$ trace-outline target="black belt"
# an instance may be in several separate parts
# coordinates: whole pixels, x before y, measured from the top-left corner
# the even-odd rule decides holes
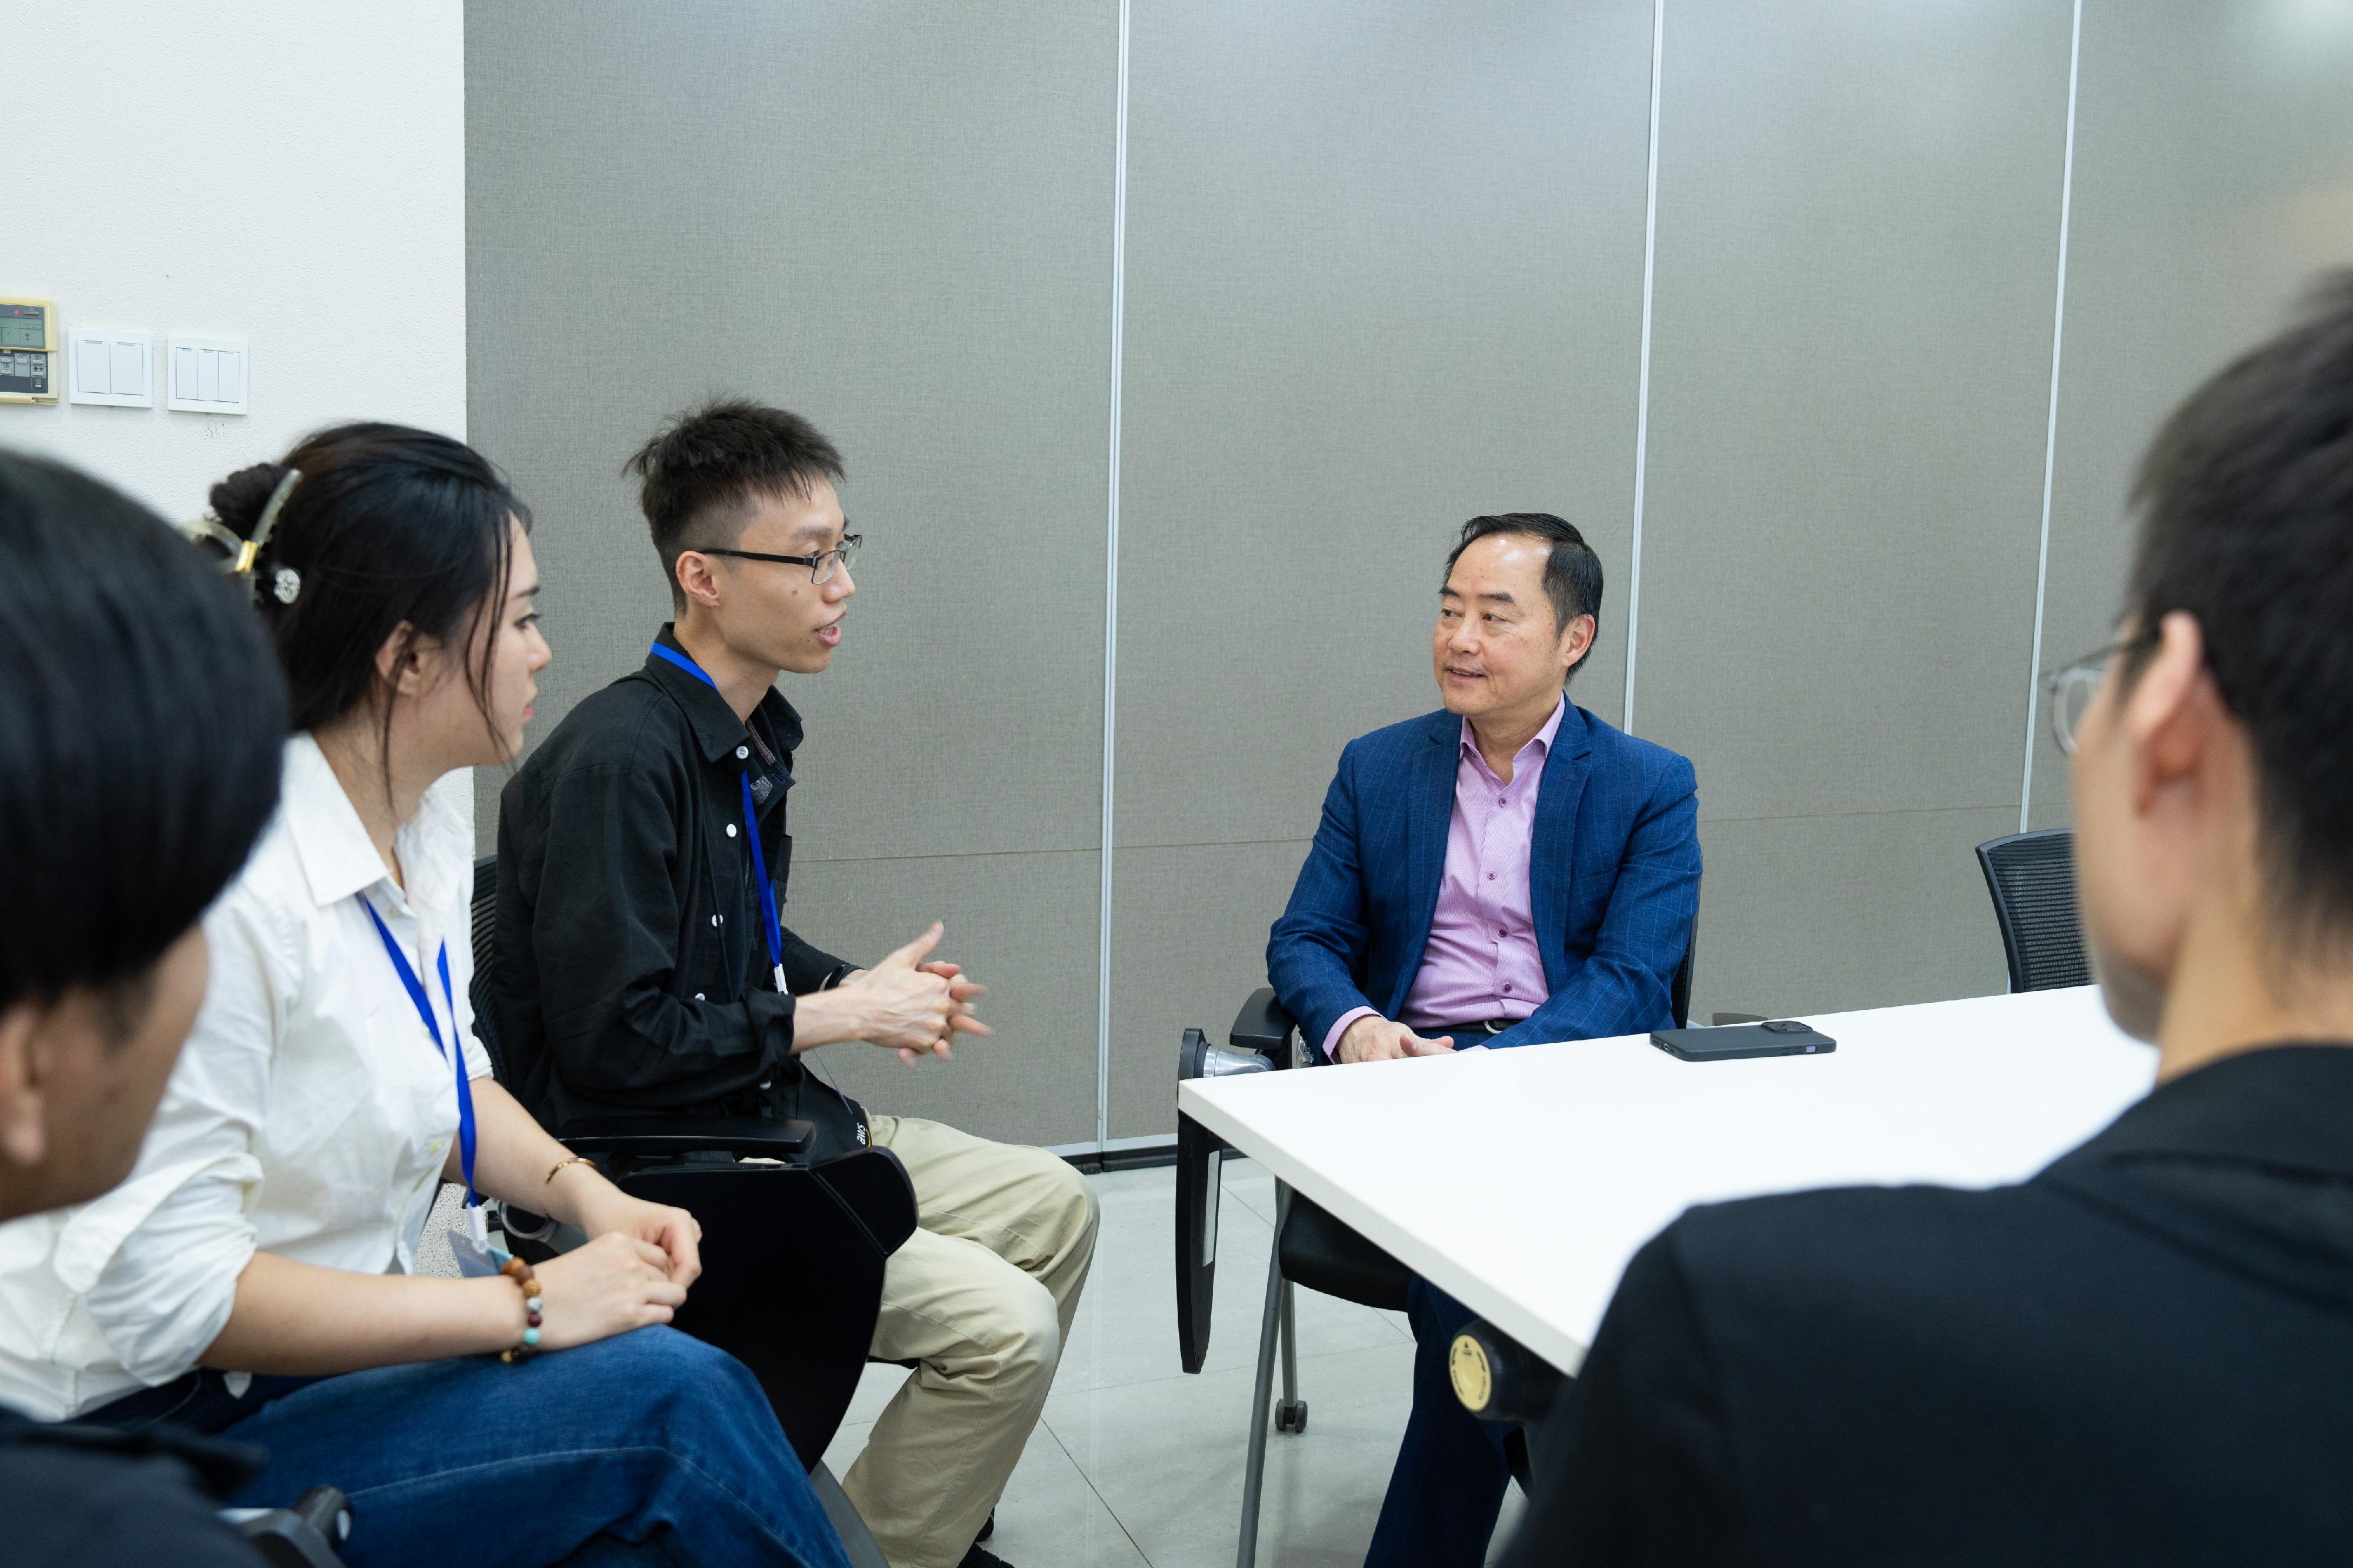
[[[1415,1032],[1427,1038],[1482,1034],[1490,1036],[1500,1035],[1525,1022],[1523,1018],[1499,1018],[1448,1026],[1435,1029],[1418,1027]]]

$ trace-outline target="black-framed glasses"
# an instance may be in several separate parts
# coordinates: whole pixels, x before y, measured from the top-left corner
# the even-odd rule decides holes
[[[2072,755],[2075,750],[2080,725],[2097,693],[2110,662],[2120,654],[2148,646],[2156,640],[2153,633],[2145,631],[2113,643],[2070,662],[2044,680],[2044,691],[2053,738],[2063,754]]]
[[[810,568],[812,583],[819,584],[826,583],[839,571],[849,566],[862,541],[862,535],[845,534],[837,547],[813,555],[798,555],[761,552],[723,548],[702,548],[699,553],[764,562],[804,565]]]

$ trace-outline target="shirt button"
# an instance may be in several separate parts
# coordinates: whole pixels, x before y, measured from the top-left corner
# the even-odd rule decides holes
[[[713,927],[719,926],[722,922],[722,917],[715,913],[712,916],[711,922]]]
[[[1492,881],[1496,879],[1496,874],[1489,871],[1486,875],[1486,879]]]
[[[748,748],[740,746],[735,751],[736,757],[740,760],[748,759]]]
[[[1499,806],[1504,805],[1507,804],[1507,797],[1502,796],[1498,796],[1496,802]]]
[[[693,998],[696,1002],[702,1002],[705,1000],[705,994],[702,993],[695,993]]]
[[[736,826],[731,823],[725,826],[725,832],[731,838],[736,837],[738,831]]]

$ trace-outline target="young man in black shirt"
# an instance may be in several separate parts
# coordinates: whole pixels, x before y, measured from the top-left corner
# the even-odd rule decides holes
[[[2142,525],[2116,642],[2053,678],[2053,726],[2073,757],[2073,830],[2084,933],[2112,1016],[2159,1049],[2157,1089],[2100,1134],[2021,1185],[1977,1194],[1925,1188],[1818,1192],[1692,1210],[1631,1261],[1579,1376],[1579,1403],[1555,1440],[1509,1564],[1812,1563],[2342,1564],[2353,1554],[2353,273],[2330,279],[2298,324],[2218,374],[2171,417],[2143,464],[2134,498]]]
[[[156,517],[103,485],[57,465],[1,454],[0,460],[0,1222],[96,1198],[126,1177],[206,990],[208,961],[199,917],[236,873],[276,805],[285,710],[277,663],[240,595]],[[0,1556],[9,1563],[256,1568],[260,1556],[214,1514],[215,1504],[255,1468],[251,1449],[192,1437],[38,1423],[9,1411],[0,1384]],[[5,1318],[8,1280],[0,1277],[0,1318]]]
[[[867,1113],[801,1066],[800,1054],[828,1043],[864,1039],[911,1059],[948,1053],[957,1033],[987,1034],[971,1010],[982,991],[951,964],[929,960],[938,924],[868,970],[819,950],[780,923],[792,852],[785,811],[802,723],[774,684],[784,671],[814,676],[829,666],[854,590],[835,448],[803,419],[776,409],[728,400],[677,419],[632,459],[677,616],[656,635],[644,665],[576,706],[509,784],[501,798],[492,1009],[518,1096],[554,1131],[573,1118],[634,1111],[801,1118],[816,1123],[821,1156],[871,1142],[894,1150],[915,1184],[921,1227],[889,1261],[873,1354],[920,1364],[881,1417],[842,1484],[894,1568],[983,1568],[998,1561],[976,1542],[1040,1413],[1092,1257],[1096,1216],[1092,1189],[1065,1163],[1041,1151],[993,1143],[936,1122]]]

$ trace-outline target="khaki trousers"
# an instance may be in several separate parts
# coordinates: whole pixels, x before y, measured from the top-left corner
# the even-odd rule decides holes
[[[872,1355],[919,1363],[881,1415],[841,1484],[893,1568],[956,1568],[991,1510],[1040,1415],[1091,1262],[1098,1219],[1092,1188],[1067,1163],[1040,1150],[988,1142],[929,1121],[871,1116],[871,1142],[894,1151],[913,1178],[920,1226],[888,1261]]]

